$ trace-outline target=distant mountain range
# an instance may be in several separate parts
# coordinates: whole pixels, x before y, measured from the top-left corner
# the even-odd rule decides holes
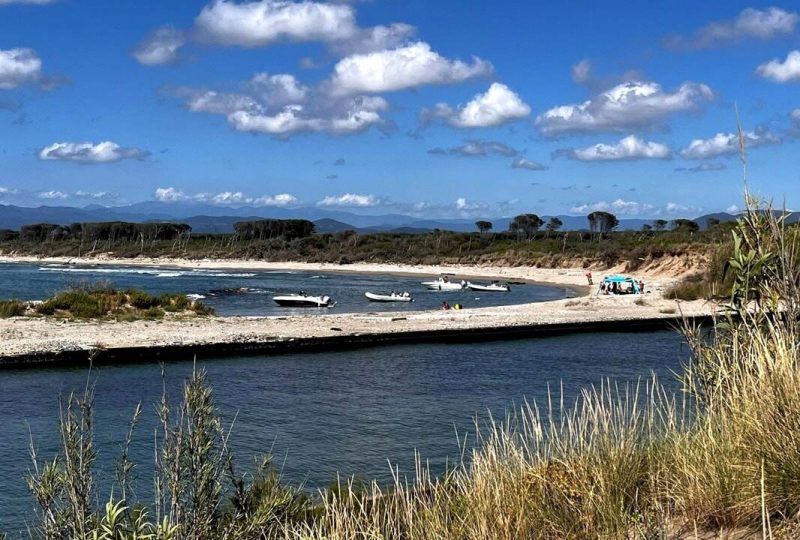
[[[268,208],[247,206],[232,208],[204,205],[156,202],[152,201],[117,207],[108,207],[97,205],[82,207],[42,206],[33,208],[10,205],[0,205],[0,229],[17,229],[27,224],[48,222],[67,225],[76,222],[119,221],[143,222],[148,221],[172,221],[189,224],[195,232],[208,233],[232,233],[234,223],[238,221],[269,218],[282,219],[307,219],[315,222],[317,231],[330,233],[351,230],[363,233],[374,232],[389,232],[422,233],[437,229],[463,232],[475,230],[475,219],[422,219],[400,214],[364,215],[315,207],[283,208]],[[573,216],[559,215],[565,230],[586,230],[588,224],[585,216]],[[621,218],[618,230],[638,230],[653,220]],[[716,213],[698,217],[694,219],[704,229],[710,219],[717,219],[723,222],[737,219],[734,215],[727,213]],[[492,222],[494,231],[506,231],[512,218],[504,217],[480,218]],[[800,221],[800,212],[790,215],[790,221]],[[541,216],[546,221],[551,216]]]

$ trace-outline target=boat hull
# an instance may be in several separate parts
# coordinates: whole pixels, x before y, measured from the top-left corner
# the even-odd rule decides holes
[[[511,287],[500,285],[483,285],[468,283],[466,287],[472,291],[481,292],[509,292]]]
[[[274,297],[272,300],[282,307],[307,308],[324,308],[333,307],[334,303],[329,297]]]
[[[373,302],[413,302],[412,298],[409,296],[403,296],[381,295],[367,292],[365,295],[366,298]]]
[[[436,282],[422,282],[422,285],[426,287],[428,290],[437,291],[458,291],[463,289],[462,284],[449,282],[448,283]]]

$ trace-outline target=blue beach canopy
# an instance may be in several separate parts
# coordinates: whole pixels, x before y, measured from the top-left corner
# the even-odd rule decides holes
[[[605,276],[603,279],[603,283],[608,284],[619,283],[617,284],[626,283],[632,284],[634,294],[642,294],[639,285],[639,281],[634,278],[630,276],[618,275],[612,275],[610,276]],[[599,287],[597,294],[601,293]]]

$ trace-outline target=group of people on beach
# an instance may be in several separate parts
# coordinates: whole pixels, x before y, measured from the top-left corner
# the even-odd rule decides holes
[[[627,283],[622,283],[614,282],[608,283],[604,281],[599,285],[599,292],[602,294],[620,295],[631,294],[644,294],[644,283],[642,280],[638,280],[637,284],[638,286],[638,291],[633,282]]]
[[[451,309],[451,307],[447,301],[444,301],[441,306],[441,310],[452,310],[450,309],[456,310],[460,310],[462,309],[462,305],[458,303],[454,304]]]

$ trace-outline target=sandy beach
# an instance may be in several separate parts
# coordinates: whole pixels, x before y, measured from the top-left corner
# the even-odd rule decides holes
[[[336,338],[414,334],[557,325],[576,325],[619,321],[619,330],[625,330],[625,321],[656,319],[672,320],[681,315],[692,317],[712,314],[714,306],[704,301],[680,302],[663,298],[662,292],[675,281],[676,277],[642,274],[636,276],[645,280],[647,293],[642,296],[596,296],[596,289],[587,286],[586,269],[548,269],[525,267],[486,267],[367,264],[335,265],[306,263],[217,260],[98,259],[2,257],[0,263],[133,265],[242,270],[291,270],[317,272],[358,272],[433,275],[446,272],[462,277],[491,277],[508,280],[521,280],[571,288],[582,294],[576,298],[557,301],[455,311],[410,311],[384,313],[336,314],[335,310],[301,316],[275,317],[218,317],[176,320],[124,322],[77,322],[46,318],[20,318],[0,319],[0,358],[47,356],[64,352],[165,347],[193,347],[275,343]],[[594,274],[595,282],[614,269]]]

